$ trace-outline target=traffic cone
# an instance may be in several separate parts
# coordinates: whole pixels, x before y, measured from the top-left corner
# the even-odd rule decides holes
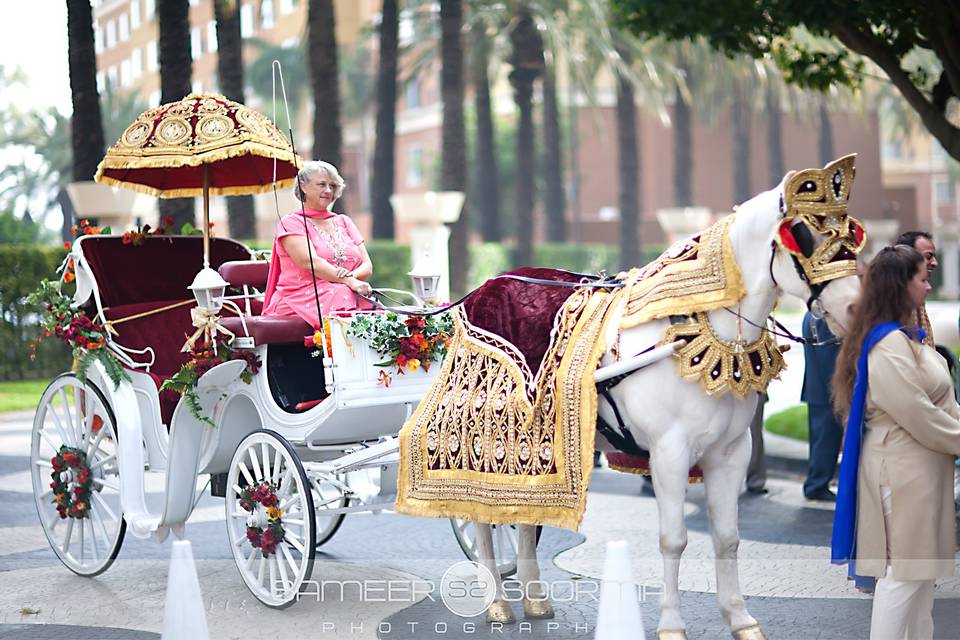
[[[168,583],[164,613],[162,640],[208,640],[209,636],[204,605],[190,543],[186,540],[173,541],[168,579]]]
[[[595,640],[644,640],[645,636],[639,603],[637,585],[633,580],[632,564],[630,556],[629,543],[623,540],[607,542],[605,564],[595,636]]]

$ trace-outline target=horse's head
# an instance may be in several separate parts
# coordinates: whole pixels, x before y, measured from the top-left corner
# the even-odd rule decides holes
[[[822,315],[835,335],[842,336],[850,324],[851,309],[859,290],[856,257],[866,242],[866,234],[860,222],[847,215],[847,203],[855,174],[854,153],[832,162],[821,169],[809,169],[788,173],[777,189],[780,195],[779,206],[780,220],[775,230],[771,274],[782,289],[807,301],[808,308],[816,315]]]

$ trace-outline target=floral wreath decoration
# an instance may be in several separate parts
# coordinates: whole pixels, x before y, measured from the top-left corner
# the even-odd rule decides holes
[[[55,456],[51,458],[52,471],[50,487],[53,491],[54,497],[53,501],[61,519],[71,518],[80,519],[89,517],[90,500],[92,495],[93,481],[91,467],[87,464],[86,453],[81,449],[75,448],[62,445]]]
[[[264,557],[276,553],[277,546],[285,540],[285,532],[282,522],[283,511],[279,508],[279,500],[276,494],[277,486],[271,483],[263,482],[255,488],[245,487],[240,496],[240,506],[251,514],[247,519],[246,537],[253,547],[260,549]],[[257,511],[257,505],[261,505],[265,510],[267,521],[266,526],[261,526]]]

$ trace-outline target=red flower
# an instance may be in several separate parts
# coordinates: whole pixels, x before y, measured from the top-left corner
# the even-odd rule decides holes
[[[248,527],[246,531],[246,537],[253,547],[259,547],[260,535],[256,528],[252,527]]]
[[[62,456],[64,463],[71,467],[76,466],[79,462],[79,458],[78,454],[70,452],[66,452]]]
[[[86,484],[89,479],[89,469],[86,467],[82,467],[79,472],[77,477],[77,481],[82,485]]]

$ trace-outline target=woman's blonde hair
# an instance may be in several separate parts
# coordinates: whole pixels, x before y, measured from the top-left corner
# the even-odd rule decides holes
[[[924,259],[914,248],[904,245],[883,248],[871,262],[863,278],[860,296],[854,307],[852,326],[844,338],[840,349],[832,382],[833,408],[839,417],[848,415],[863,339],[872,327],[880,323],[891,321],[899,322],[909,315],[913,306],[908,290],[908,284],[924,264]]]
[[[306,182],[319,173],[324,173],[337,185],[334,194],[335,199],[339,199],[343,194],[346,184],[344,180],[335,166],[325,161],[316,160],[307,162],[304,165],[299,171],[297,176],[297,180],[294,185],[294,195],[299,201],[304,202],[305,197],[300,187],[301,181]]]

